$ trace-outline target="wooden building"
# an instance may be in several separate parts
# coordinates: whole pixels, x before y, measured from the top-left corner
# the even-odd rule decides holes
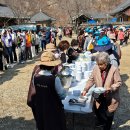
[[[31,22],[38,25],[45,26],[51,26],[52,22],[56,20],[56,19],[53,18],[44,13],[40,10],[41,11],[31,17],[30,22]]]
[[[4,26],[9,26],[7,25],[15,24],[16,20],[15,22],[15,17],[13,11],[7,6],[3,4],[0,4],[0,28],[2,28]]]
[[[79,26],[84,23],[87,23],[90,18],[84,14],[79,14],[81,15],[75,15],[72,19],[72,21],[73,25],[78,26]]]
[[[11,8],[6,5],[2,4],[0,4],[0,28],[7,27],[7,26],[16,25],[22,23],[24,23],[29,20],[29,17],[24,18],[26,17],[17,17],[14,13]]]
[[[100,12],[92,11],[91,12],[87,14],[90,16],[91,16],[91,18],[95,20],[96,22],[97,20],[97,23],[109,22],[108,21],[113,17],[109,15],[110,14]]]
[[[86,24],[91,24],[90,20],[91,22],[92,20],[94,25],[95,24],[105,22],[109,20],[109,19],[113,17],[108,14],[103,13],[99,12],[96,12],[92,11],[94,12],[91,11],[90,13],[86,12],[88,13],[81,14],[73,17],[73,24],[77,25],[78,26],[85,23]]]
[[[118,22],[125,22],[130,21],[130,0],[127,0],[125,1],[115,8],[110,14],[111,15],[115,17],[116,17]]]

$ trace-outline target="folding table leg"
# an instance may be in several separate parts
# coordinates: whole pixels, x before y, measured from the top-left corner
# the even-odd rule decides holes
[[[75,115],[76,114],[72,113],[72,122],[73,130],[75,130]]]

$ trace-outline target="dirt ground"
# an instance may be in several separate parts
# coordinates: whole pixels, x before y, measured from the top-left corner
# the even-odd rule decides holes
[[[32,115],[31,109],[26,105],[27,93],[32,71],[34,66],[35,66],[36,62],[37,59],[34,60],[22,65],[17,65],[12,69],[7,70],[4,74],[0,75],[0,130],[36,130],[35,126],[35,122]],[[114,123],[113,126],[113,130],[130,130],[130,77],[130,68],[129,70],[130,64],[130,45],[128,45],[120,49],[122,49],[122,56],[120,68],[121,75],[123,82],[120,93],[121,97],[121,103],[119,108],[115,115]],[[93,122],[91,116],[85,117],[81,117],[85,119],[80,119],[80,115],[77,116],[78,120],[84,120],[84,122],[88,122],[89,121]],[[76,122],[77,128],[77,130],[81,130],[80,123]],[[89,130],[92,124],[87,124],[90,126],[88,127],[84,127],[84,130]],[[71,119],[71,117],[73,116],[69,115]],[[70,42],[70,39],[66,39],[69,40]]]

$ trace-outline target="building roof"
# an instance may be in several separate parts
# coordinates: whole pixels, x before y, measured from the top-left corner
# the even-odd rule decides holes
[[[74,20],[81,18],[88,19],[90,18],[84,14],[78,14],[80,15],[76,15],[71,18]]]
[[[123,2],[118,6],[116,6],[118,7],[114,9],[110,14],[114,15],[115,14],[120,12],[130,7],[130,0],[126,0]]]
[[[110,18],[112,17],[108,14],[103,13],[99,12],[101,13],[97,12],[91,12],[93,11],[89,12],[85,13],[87,14],[82,14],[74,16],[73,18],[74,20],[80,17],[84,16],[84,18],[89,19],[93,18],[94,19],[105,19]]]
[[[13,18],[15,17],[13,12],[8,6],[1,4],[0,5],[0,17]]]
[[[36,22],[49,21],[54,21],[55,19],[51,17],[40,11],[40,12],[36,14],[33,16],[32,16],[31,20],[32,22]]]
[[[88,13],[89,17],[92,17],[94,19],[102,19],[109,18],[111,17],[107,14],[103,13],[99,12],[101,13],[97,12],[90,12],[92,13]]]

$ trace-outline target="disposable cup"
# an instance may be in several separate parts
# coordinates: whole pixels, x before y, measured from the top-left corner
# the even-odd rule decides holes
[[[76,79],[77,81],[81,81],[82,77],[82,72],[81,71],[77,71],[76,75]]]
[[[90,76],[92,71],[85,71],[84,74],[84,78],[89,78],[89,76]]]
[[[91,61],[87,62],[86,61],[87,69],[89,72],[91,69]]]

